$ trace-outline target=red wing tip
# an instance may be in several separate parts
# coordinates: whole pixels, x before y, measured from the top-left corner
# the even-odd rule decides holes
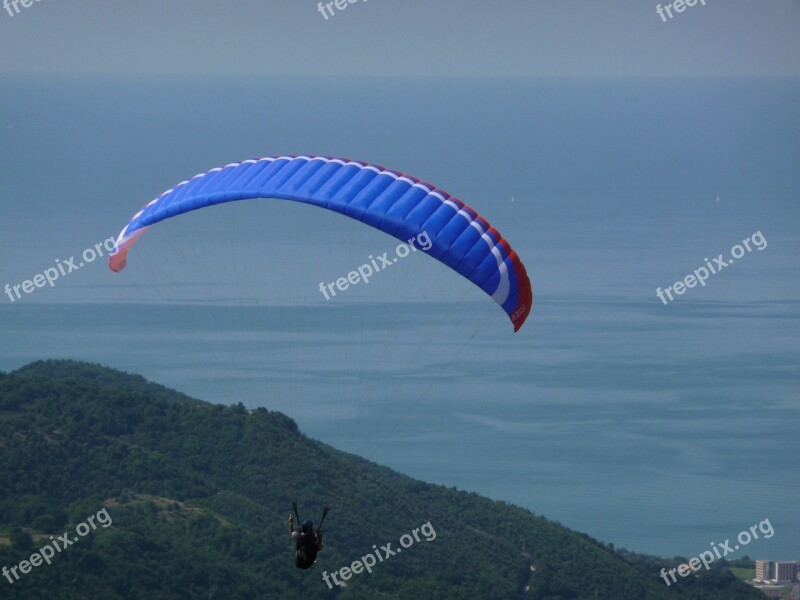
[[[516,316],[511,318],[515,333],[518,332],[527,319],[530,312],[530,306],[523,304],[515,311]]]
[[[121,252],[118,254],[114,255],[109,258],[109,267],[112,271],[117,272],[121,272],[126,266],[126,253]]]
[[[530,313],[533,302],[533,291],[530,285],[530,281],[520,261],[519,266],[524,277],[523,282],[522,297],[520,298],[519,303],[510,317],[513,324],[515,334],[522,327]]]

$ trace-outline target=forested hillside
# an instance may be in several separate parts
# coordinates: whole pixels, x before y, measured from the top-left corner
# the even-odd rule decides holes
[[[0,579],[0,597],[33,599],[136,598],[161,599],[196,598],[354,599],[597,599],[619,600],[683,598],[701,600],[760,599],[760,595],[737,580],[723,567],[666,587],[652,563],[623,555],[605,545],[523,509],[445,487],[422,483],[304,436],[289,417],[263,409],[248,411],[241,405],[229,407],[201,402],[135,376],[94,365],[69,361],[45,361],[0,376],[0,565],[10,569],[65,532],[77,540],[45,563]],[[296,494],[304,517],[317,519],[324,503],[334,507],[325,525],[325,548],[311,571],[296,570],[286,525],[291,499]],[[435,539],[421,538],[367,571],[352,575],[343,586],[327,586],[321,574],[338,571],[388,543],[398,550],[401,537],[426,524]],[[77,538],[75,527],[103,511],[113,521]]]

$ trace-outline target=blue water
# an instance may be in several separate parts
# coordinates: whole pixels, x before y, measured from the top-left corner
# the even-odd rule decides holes
[[[292,416],[307,434],[422,479],[508,500],[618,546],[665,555],[694,555],[768,517],[775,537],[753,542],[739,554],[777,559],[799,559],[800,517],[797,513],[800,412],[800,320],[798,210],[800,140],[799,87],[788,81],[651,81],[429,82],[422,98],[407,81],[262,83],[134,80],[67,81],[3,80],[15,90],[14,104],[0,96],[0,198],[0,285],[17,284],[117,232],[139,207],[172,184],[211,166],[251,156],[309,151],[373,160],[432,181],[477,208],[510,240],[528,267],[536,294],[533,314],[518,334],[491,300],[428,257],[414,254],[328,302],[317,289],[396,245],[393,239],[327,212],[268,200],[223,206],[154,227],[132,252],[126,272],[112,275],[100,259],[14,303],[0,295],[0,368],[8,370],[45,357],[86,359],[133,372],[208,401],[270,407]],[[767,242],[665,307],[655,294],[759,230]]]

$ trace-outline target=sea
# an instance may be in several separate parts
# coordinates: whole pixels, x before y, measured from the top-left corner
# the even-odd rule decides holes
[[[0,370],[9,371],[45,357],[87,360],[136,374],[206,401],[282,411],[311,437],[416,478],[516,504],[615,546],[663,556],[694,556],[767,520],[775,535],[748,540],[730,558],[800,559],[800,168],[800,84],[794,79],[350,79],[150,77],[30,75],[1,77],[0,124],[0,286],[9,286],[0,296]],[[252,157],[311,153],[369,161],[415,175],[470,204],[506,237],[526,265],[534,290],[533,311],[518,333],[492,299],[435,260],[418,251],[327,300],[320,288],[386,252],[395,257],[398,241],[350,219],[313,207],[269,199],[225,204],[157,224],[139,240],[123,273],[110,272],[102,242],[117,233],[143,205],[174,184],[209,168]],[[16,297],[13,287],[61,264],[58,280]],[[675,283],[716,266],[703,282],[677,292]]]

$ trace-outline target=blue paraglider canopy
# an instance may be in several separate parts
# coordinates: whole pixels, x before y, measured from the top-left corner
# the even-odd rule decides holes
[[[498,303],[508,315],[517,331],[526,320],[532,306],[532,291],[526,269],[507,241],[474,210],[446,192],[410,176],[376,165],[345,159],[303,155],[269,157],[247,160],[213,169],[182,182],[150,202],[132,218],[119,234],[110,261],[110,269],[120,271],[124,268],[129,249],[148,227],[163,220],[194,210],[231,201],[261,198],[271,198],[301,202],[328,209],[360,221],[405,242],[424,234],[432,242],[426,252],[478,286]]]

